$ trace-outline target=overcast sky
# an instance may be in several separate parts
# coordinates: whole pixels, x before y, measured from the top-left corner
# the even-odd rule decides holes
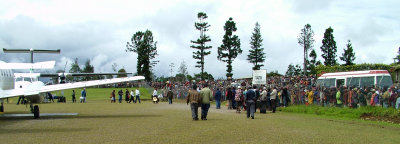
[[[281,75],[285,73],[289,64],[302,64],[303,51],[297,40],[300,31],[307,23],[311,24],[315,34],[314,50],[316,49],[318,59],[322,60],[320,48],[325,30],[330,26],[334,29],[333,33],[338,48],[337,59],[343,53],[347,40],[351,40],[356,56],[355,63],[383,63],[388,64],[392,62],[400,45],[400,0],[287,0],[283,1],[275,0],[152,0],[139,1],[124,0],[50,0],[1,0],[0,5],[0,47],[14,49],[61,49],[61,54],[35,54],[35,62],[51,60],[56,60],[58,69],[62,69],[68,60],[67,72],[74,58],[78,58],[82,68],[85,61],[90,59],[95,68],[95,72],[112,72],[112,64],[117,63],[119,68],[123,67],[130,72],[136,72],[137,55],[132,52],[125,52],[126,44],[135,32],[139,31],[152,30],[159,54],[156,59],[160,61],[154,68],[154,73],[158,76],[169,76],[170,63],[175,63],[174,75],[182,61],[186,62],[190,74],[199,73],[201,69],[193,67],[196,62],[192,57],[191,41],[199,38],[199,32],[194,27],[198,12],[205,12],[208,16],[207,22],[211,25],[210,30],[206,33],[213,40],[207,44],[212,46],[211,54],[205,58],[205,70],[217,78],[225,77],[226,71],[226,64],[217,60],[217,48],[222,44],[223,30],[224,24],[231,16],[236,23],[237,29],[236,35],[240,38],[243,53],[233,61],[233,77],[237,78],[251,75],[251,65],[246,59],[248,54],[250,38],[256,22],[260,23],[264,49],[267,57],[262,69],[273,70],[278,70]],[[8,62],[29,62],[29,54],[5,54],[1,51],[0,60]]]

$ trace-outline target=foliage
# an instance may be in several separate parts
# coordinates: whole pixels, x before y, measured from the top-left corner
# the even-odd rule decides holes
[[[94,73],[94,67],[90,64],[90,60],[88,59],[85,63],[85,65],[83,69],[82,68],[82,73]],[[93,80],[99,77],[95,76],[85,76],[83,77],[82,78],[83,81]]]
[[[152,32],[149,30],[147,30],[144,32],[139,31],[134,34],[131,39],[131,42],[127,42],[126,48],[127,47],[126,51],[129,51],[134,52],[138,54],[137,63],[137,71],[138,75],[144,75],[144,76],[147,81],[151,81],[152,79],[152,68],[159,62],[157,61],[152,61],[152,59],[154,59],[157,54],[157,42],[154,41]]]
[[[268,77],[281,76],[283,75],[279,74],[280,73],[276,70],[277,71],[272,71],[268,73],[267,74]]]
[[[387,70],[392,73],[395,68],[393,66],[385,64],[369,64],[365,63],[363,64],[359,64],[343,66],[337,65],[333,66],[329,66],[319,65],[316,67],[317,74],[319,75],[324,73],[335,72],[339,72],[354,71],[371,70]]]
[[[345,66],[350,65],[354,65],[354,61],[356,57],[355,56],[355,52],[353,52],[353,48],[351,43],[349,39],[348,42],[346,45],[347,49],[344,49],[344,52],[340,58],[340,60],[344,61],[346,63],[344,64]]]
[[[82,70],[81,69],[79,66],[78,62],[78,58],[75,58],[75,60],[71,65],[71,69],[70,67],[69,73],[81,73]],[[69,81],[80,81],[80,78],[78,77],[67,76],[66,79]]]
[[[196,79],[194,77],[190,75],[186,75],[186,77],[188,81],[192,81]]]
[[[313,29],[312,31],[311,26],[310,24],[306,24],[302,30],[301,28],[301,32],[299,36],[298,37],[298,42],[303,48],[304,52],[303,56],[304,58],[304,62],[303,66],[304,75],[306,75],[307,65],[308,59],[307,54],[308,56],[308,50],[312,48],[313,46],[313,44],[315,41],[313,37],[314,35]]]
[[[333,33],[333,29],[330,27],[327,29],[326,30],[324,34],[324,37],[322,41],[322,46],[320,47],[322,52],[323,52],[322,56],[324,59],[325,60],[324,63],[326,66],[333,66],[337,64],[336,57],[337,48],[336,43],[334,39]]]
[[[186,65],[185,61],[182,61],[179,68],[178,69],[179,74],[181,74],[185,76],[186,75],[188,75],[187,65]]]
[[[202,77],[206,79],[204,80],[214,80],[214,78],[210,73],[209,75],[206,71],[205,73],[204,71],[203,76],[201,76],[201,73],[197,74],[195,74],[194,79],[198,81],[199,79],[200,81]]]
[[[122,69],[118,70],[118,73],[126,73],[126,70],[124,68],[120,68]],[[127,74],[121,74],[117,75],[117,78],[126,77],[127,77]]]
[[[198,15],[199,22],[196,22],[195,24],[195,28],[200,31],[200,38],[199,38],[195,41],[190,41],[195,45],[190,46],[190,47],[195,49],[198,51],[194,52],[193,53],[193,58],[198,60],[196,63],[195,67],[201,68],[201,73],[204,73],[204,57],[210,54],[212,52],[207,50],[212,48],[212,46],[207,46],[204,44],[211,41],[211,40],[209,36],[205,35],[205,32],[209,30],[210,25],[206,22],[203,21],[207,18],[208,18],[207,14],[203,12],[199,12]],[[204,76],[200,79],[204,80]]]
[[[263,66],[265,66],[261,63],[265,62],[265,58],[266,58],[264,50],[265,49],[261,47],[263,39],[262,39],[260,30],[260,26],[257,21],[257,23],[255,25],[254,31],[252,34],[251,40],[250,42],[251,48],[249,51],[248,57],[247,60],[251,63],[253,63],[253,70],[261,70],[259,69]]]
[[[321,64],[321,62],[316,60],[317,59],[317,55],[314,49],[311,50],[313,51],[311,51],[309,56],[311,59],[308,63],[309,67],[308,65],[308,73],[314,75],[318,74],[317,73],[315,68],[316,66]]]
[[[289,64],[287,72],[286,71],[285,76],[297,76],[301,74],[302,70],[300,66],[300,65],[297,64],[295,67],[293,64]]]
[[[223,44],[219,47],[218,48],[218,60],[222,61],[227,63],[227,75],[226,73],[227,78],[231,77],[233,76],[232,71],[232,63],[235,58],[240,54],[242,53],[242,49],[240,47],[240,40],[237,35],[233,35],[233,32],[236,32],[237,28],[236,29],[236,25],[232,18],[229,18],[228,22],[227,20],[224,27],[225,33],[225,34],[222,41]]]

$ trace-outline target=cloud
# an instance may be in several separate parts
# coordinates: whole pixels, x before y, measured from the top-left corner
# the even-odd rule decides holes
[[[249,43],[255,22],[260,23],[266,57],[266,61],[263,68],[269,71],[276,70],[283,74],[290,63],[302,65],[303,53],[301,46],[297,42],[297,37],[305,24],[310,23],[315,33],[315,38],[314,48],[320,61],[321,57],[320,45],[326,28],[332,26],[338,49],[337,55],[340,56],[348,39],[352,41],[357,58],[355,63],[390,63],[397,51],[400,32],[398,28],[400,22],[397,15],[400,11],[397,7],[400,3],[396,1],[334,1],[323,0],[287,1],[264,0],[244,1],[232,1],[224,0],[220,1],[206,0],[185,1],[181,0],[165,1],[150,0],[146,1],[126,1],[122,0],[110,1],[97,0],[77,1],[66,1],[0,1],[0,46],[7,48],[61,49],[61,54],[35,54],[34,61],[40,61],[57,60],[57,69],[63,69],[66,61],[72,62],[76,57],[82,67],[87,59],[91,60],[96,72],[112,72],[111,65],[116,62],[119,68],[124,68],[129,72],[136,72],[136,64],[137,54],[132,52],[125,52],[125,45],[136,31],[152,30],[157,45],[159,54],[155,59],[161,61],[154,67],[154,71],[157,76],[170,76],[168,64],[175,63],[174,75],[176,74],[180,63],[185,60],[190,74],[199,73],[200,69],[195,67],[196,61],[192,57],[191,41],[199,38],[199,32],[194,28],[194,24],[197,20],[197,13],[201,11],[206,12],[209,17],[206,21],[211,25],[210,29],[206,34],[210,36],[212,40],[208,45],[212,46],[211,54],[205,57],[205,71],[214,75],[215,78],[224,78],[226,73],[226,63],[217,60],[217,48],[221,45],[224,32],[223,27],[228,18],[232,17],[236,23],[238,30],[235,34],[239,36],[243,53],[236,58],[233,63],[233,69],[234,77],[241,77],[251,75],[251,65],[246,59],[250,47]],[[8,62],[29,62],[29,54],[8,54],[0,53],[0,60]]]

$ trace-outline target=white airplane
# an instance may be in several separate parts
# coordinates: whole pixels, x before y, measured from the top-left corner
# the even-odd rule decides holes
[[[69,83],[50,85],[46,85],[40,81],[31,81],[27,83],[20,87],[16,87],[16,78],[12,70],[15,69],[43,69],[54,68],[55,62],[28,63],[6,63],[0,60],[0,101],[1,103],[0,108],[0,112],[4,112],[4,100],[8,98],[21,96],[25,97],[27,101],[30,105],[31,112],[34,114],[34,118],[39,118],[40,113],[38,105],[33,106],[33,104],[37,104],[42,102],[47,92],[69,89],[78,88],[109,84],[142,80],[146,79],[142,76],[136,76],[132,77],[118,78],[99,80],[84,81],[80,82]],[[35,75],[34,73],[31,75]]]

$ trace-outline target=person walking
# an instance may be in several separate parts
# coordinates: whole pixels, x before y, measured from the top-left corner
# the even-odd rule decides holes
[[[119,98],[119,103],[122,103],[122,97],[123,93],[122,89],[118,92]]]
[[[242,104],[242,97],[243,93],[241,89],[241,86],[238,86],[238,90],[237,88],[235,95],[236,108],[236,112],[239,113],[240,113]]]
[[[134,96],[135,97],[133,90],[131,90],[130,94],[130,98],[129,103],[133,102],[134,104],[135,102]]]
[[[81,103],[86,103],[86,88],[84,88],[81,93],[81,97],[83,97],[81,99]]]
[[[125,100],[127,104],[129,101],[129,91],[130,90],[126,89],[125,94]]]
[[[342,107],[341,93],[339,88],[337,88],[336,97],[336,106],[338,107]]]
[[[140,91],[136,88],[135,93],[136,97],[135,104],[139,99],[139,103],[141,103],[140,96]]]
[[[266,111],[267,99],[267,94],[266,87],[264,87],[262,93],[261,91],[260,104],[260,113],[264,113],[265,115]]]
[[[195,85],[193,85],[192,90],[189,90],[187,98],[187,106],[189,103],[190,102],[191,111],[192,115],[192,119],[194,120],[198,120],[198,108],[201,102],[201,98],[199,92],[195,89],[197,89],[197,86]]]
[[[75,103],[76,101],[75,90],[72,90],[72,102]]]
[[[274,87],[270,95],[270,98],[272,111],[274,114],[276,110],[276,102],[277,92],[276,87]]]
[[[228,87],[228,89],[226,93],[227,93],[226,98],[228,101],[228,109],[232,109],[232,98],[233,100],[232,96],[233,98],[231,87]]]
[[[212,101],[212,92],[209,88],[207,83],[206,82],[200,92],[201,100],[202,98],[201,104],[202,102],[201,107],[201,119],[203,120],[207,120],[207,117],[208,111],[210,107],[210,101]]]
[[[169,104],[172,104],[173,94],[172,90],[170,87],[168,93],[167,91],[167,96]]]
[[[116,102],[115,95],[115,90],[113,90],[110,97],[111,99],[111,103],[115,103]]]
[[[219,88],[217,88],[214,98],[216,102],[216,109],[220,109],[222,95],[221,94],[221,90],[220,92]]]
[[[251,116],[252,119],[254,119],[255,108],[256,96],[255,89],[256,91],[256,87],[254,84],[253,89],[251,89],[247,90],[245,98],[246,99],[247,113],[247,118],[249,118]]]

